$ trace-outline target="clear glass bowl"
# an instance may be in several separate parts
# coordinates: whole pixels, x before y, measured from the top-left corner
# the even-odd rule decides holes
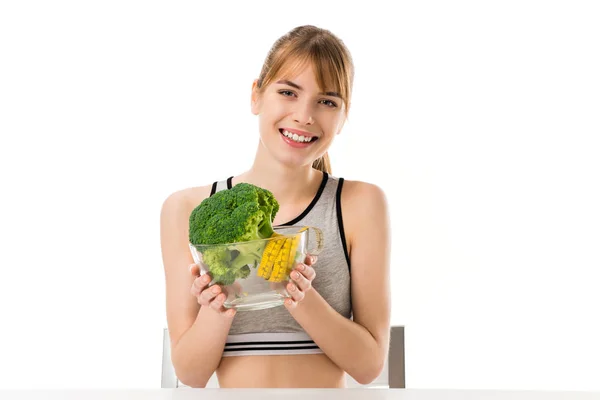
[[[217,284],[222,285],[223,291],[227,296],[223,307],[234,308],[240,311],[265,309],[282,305],[286,298],[291,297],[285,288],[289,280],[289,275],[298,263],[303,262],[307,254],[317,255],[323,249],[323,238],[322,231],[318,228],[306,226],[288,226],[273,228],[277,236],[265,239],[236,243],[209,245],[189,245],[194,261],[200,268],[200,276],[209,273],[212,279],[208,286]],[[309,235],[312,231],[314,240]]]

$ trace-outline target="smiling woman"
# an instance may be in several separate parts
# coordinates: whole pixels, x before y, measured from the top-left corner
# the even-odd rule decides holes
[[[331,167],[327,151],[335,136],[340,133],[349,111],[347,94],[351,94],[352,80],[352,68],[342,74],[347,77],[344,84],[330,75],[317,72],[323,70],[332,72],[337,70],[331,65],[318,57],[318,51],[305,56],[286,57],[287,63],[282,65],[279,72],[283,78],[269,85],[275,75],[275,71],[253,82],[252,101],[252,112],[256,115],[260,115],[260,130],[262,142],[272,157],[280,158],[284,164],[294,165],[311,163],[315,169],[331,173]],[[288,153],[280,141],[282,137],[284,143],[296,149],[306,149],[301,153]],[[274,144],[271,138],[275,130],[281,132]],[[287,122],[285,116],[295,115],[293,123]],[[323,91],[323,87],[335,89]],[[283,127],[280,121],[286,121]],[[322,82],[318,82],[320,74]]]
[[[277,40],[267,56],[259,76],[252,84],[250,110],[258,119],[258,142],[254,162],[246,172],[201,186],[179,190],[165,200],[161,214],[161,241],[167,288],[167,319],[170,335],[173,366],[179,379],[188,386],[204,387],[215,370],[221,387],[344,387],[347,373],[359,383],[368,384],[381,374],[388,351],[390,328],[389,247],[389,220],[386,197],[380,188],[370,183],[333,176],[327,151],[347,120],[350,108],[354,70],[350,54],[343,42],[329,31],[309,25],[296,28]],[[226,289],[218,285],[208,286],[210,279],[193,262],[188,249],[188,223],[190,214],[199,203],[220,191],[231,189],[239,183],[250,183],[270,191],[278,202],[279,208],[272,222],[274,226],[314,226],[322,231],[324,248],[317,258],[309,256],[295,267],[285,288],[291,295],[282,306],[262,310],[240,311],[224,307]]]

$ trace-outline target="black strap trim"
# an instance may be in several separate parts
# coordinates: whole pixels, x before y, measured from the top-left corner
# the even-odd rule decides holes
[[[315,196],[311,202],[305,210],[297,217],[286,223],[278,225],[276,226],[289,226],[293,225],[297,223],[305,217],[312,209],[316,204],[321,196],[324,190],[328,180],[328,176],[327,172],[323,171],[323,178],[320,186]]]
[[[344,181],[344,178],[339,178],[338,183],[338,187],[336,193],[336,210],[339,230],[343,248],[344,253],[347,263],[349,271],[351,270],[349,254],[348,252],[345,234],[342,215],[341,202],[341,193]]]
[[[232,182],[233,176],[232,176],[228,178],[227,181],[227,188],[230,189],[232,188]]]
[[[216,192],[217,185],[217,181],[215,181],[212,186],[211,192],[209,197],[212,197]]]
[[[314,344],[314,341],[310,340],[302,340],[300,341],[266,341],[244,342],[233,342],[227,343],[226,342],[225,347],[229,346],[250,345],[265,345],[282,344],[286,345],[295,344]]]
[[[224,352],[231,351],[240,351],[263,350],[267,350],[265,351],[274,350],[295,350],[314,349],[318,349],[320,348],[316,345],[312,346],[308,346],[288,347],[284,346],[280,347],[258,347],[236,348],[226,348],[225,347]]]

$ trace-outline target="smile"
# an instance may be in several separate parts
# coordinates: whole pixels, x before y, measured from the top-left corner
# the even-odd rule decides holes
[[[315,136],[305,136],[296,134],[283,129],[279,129],[280,133],[287,138],[297,143],[307,143],[316,141],[319,138]]]

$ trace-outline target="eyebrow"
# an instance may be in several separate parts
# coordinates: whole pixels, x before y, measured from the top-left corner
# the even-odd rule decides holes
[[[280,80],[275,83],[281,84],[285,84],[295,88],[299,90],[303,90],[304,89],[295,83],[288,80]],[[336,92],[320,92],[319,95],[325,95],[335,97],[342,98],[340,94]]]

